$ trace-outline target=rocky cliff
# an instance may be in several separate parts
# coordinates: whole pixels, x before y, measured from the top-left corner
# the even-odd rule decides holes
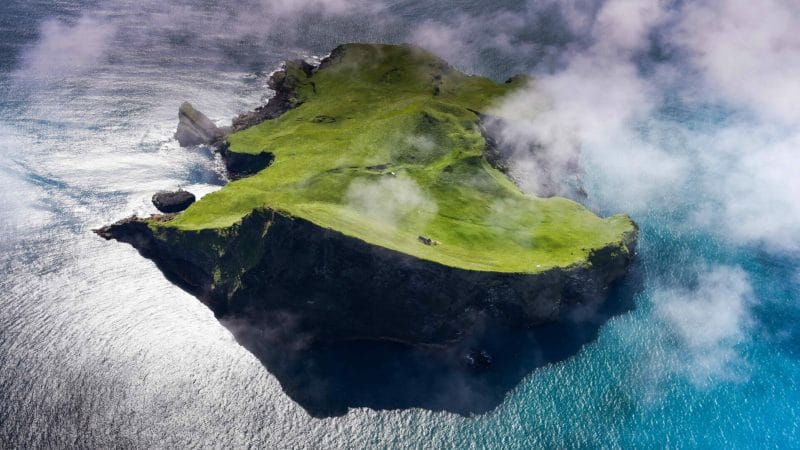
[[[266,209],[254,211],[238,224],[225,230],[180,231],[152,226],[152,222],[131,218],[97,231],[102,237],[132,244],[144,256],[153,260],[168,278],[203,301],[219,317],[245,318],[278,326],[291,326],[294,331],[320,340],[381,339],[415,344],[440,345],[456,342],[487,321],[500,321],[511,325],[526,326],[556,320],[563,305],[572,302],[602,299],[609,284],[624,274],[634,255],[636,231],[629,233],[617,244],[592,251],[585,264],[551,270],[537,274],[522,274],[470,271],[441,265],[375,246],[303,220]]]

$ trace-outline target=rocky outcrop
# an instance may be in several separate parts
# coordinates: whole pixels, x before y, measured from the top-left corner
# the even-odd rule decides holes
[[[285,112],[301,104],[296,95],[297,79],[296,71],[300,71],[307,76],[311,76],[316,67],[302,60],[287,61],[283,69],[273,73],[268,81],[268,86],[275,92],[266,105],[257,108],[253,111],[239,115],[232,121],[232,132],[237,132],[256,125],[267,120],[277,118]]]
[[[179,109],[179,122],[175,137],[182,147],[187,147],[204,144],[214,144],[222,140],[225,135],[225,131],[217,127],[209,118],[199,111],[194,108],[190,103],[184,102]]]
[[[252,154],[233,152],[229,151],[227,143],[224,143],[218,146],[218,151],[221,155],[225,165],[229,179],[237,179],[255,174],[271,165],[275,158],[274,154],[266,150],[256,154]]]
[[[186,147],[204,144],[214,146],[223,158],[228,176],[232,179],[253,175],[271,164],[274,159],[274,154],[266,150],[256,154],[249,154],[229,152],[226,138],[229,134],[243,130],[278,117],[290,109],[302,104],[297,95],[298,77],[303,75],[310,76],[316,68],[301,59],[285,63],[284,68],[273,73],[268,81],[268,86],[275,91],[268,103],[233,119],[231,127],[218,127],[207,117],[187,102],[183,103],[179,109],[179,123],[175,136],[181,146]],[[327,121],[330,119],[323,117],[318,120]]]
[[[175,213],[183,211],[196,201],[196,197],[190,192],[182,190],[172,192],[162,191],[153,195],[152,200],[155,207],[162,213]]]
[[[379,339],[422,345],[446,345],[458,342],[487,320],[523,326],[555,321],[562,307],[570,302],[603,298],[610,283],[624,274],[634,254],[636,231],[630,233],[620,242],[592,252],[584,264],[566,268],[556,268],[537,274],[523,274],[469,271],[442,265],[376,246],[298,218],[267,209],[253,212],[229,229],[191,231],[151,226],[145,220],[129,219],[96,231],[103,237],[129,243],[155,262],[168,278],[202,300],[217,316],[270,323],[319,340]]]

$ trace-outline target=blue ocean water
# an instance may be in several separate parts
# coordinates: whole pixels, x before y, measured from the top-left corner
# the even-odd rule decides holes
[[[100,240],[90,230],[128,215],[154,212],[148,200],[153,191],[181,186],[202,194],[222,185],[218,162],[209,151],[179,149],[172,137],[179,102],[188,99],[214,119],[224,120],[264,102],[266,76],[286,58],[322,56],[341,41],[404,42],[421,22],[485,13],[487,4],[475,1],[397,2],[375,13],[358,1],[301,2],[313,11],[303,15],[289,2],[218,2],[36,1],[6,0],[0,7],[0,379],[0,445],[4,448],[74,447],[445,448],[725,448],[800,447],[800,331],[800,255],[789,250],[738,240],[690,218],[710,202],[703,181],[707,166],[692,167],[670,193],[681,200],[651,196],[646,206],[617,196],[602,173],[586,168],[590,207],[605,214],[629,210],[642,229],[638,260],[642,281],[633,298],[635,308],[602,324],[597,337],[570,358],[538,368],[517,383],[494,410],[472,416],[415,408],[378,411],[360,407],[338,417],[315,418],[285,394],[279,382],[201,303],[165,280],[158,270],[129,247]],[[528,4],[510,1],[492,5],[516,18],[549,17],[518,29],[515,54],[487,51],[453,62],[461,68],[502,80],[520,70],[555,70],[559,47],[582,39],[559,31],[557,18],[547,7],[530,17]],[[659,119],[689,130],[725,127],[725,109],[678,104],[666,106]],[[650,140],[670,153],[686,152],[686,142],[671,136],[652,136]],[[458,395],[458,385],[447,388],[447,395]],[[341,13],[343,7],[365,10]]]

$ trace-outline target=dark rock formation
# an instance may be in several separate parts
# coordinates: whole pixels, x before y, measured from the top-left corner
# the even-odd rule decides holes
[[[179,122],[175,137],[183,147],[204,144],[213,145],[223,158],[229,178],[235,179],[253,175],[269,166],[274,161],[274,154],[266,150],[257,154],[242,154],[228,151],[228,144],[225,139],[229,134],[243,130],[278,117],[287,111],[302,104],[297,98],[296,91],[298,71],[310,76],[315,67],[302,60],[288,61],[282,70],[274,72],[268,82],[269,87],[275,91],[275,95],[263,106],[234,118],[231,127],[217,127],[204,115],[187,102],[183,103],[179,110]],[[337,119],[326,116],[320,116],[312,119],[321,123],[333,123]]]
[[[235,118],[232,125],[232,132],[237,132],[256,125],[267,120],[277,118],[285,112],[299,105],[295,91],[296,87],[297,79],[293,72],[295,70],[301,70],[305,75],[310,76],[315,67],[302,60],[296,60],[286,62],[284,69],[274,72],[268,81],[268,86],[275,91],[275,95],[271,98],[266,105],[259,107],[254,111],[242,114]]]
[[[311,121],[315,123],[335,123],[337,118],[329,116],[325,115],[321,115],[313,118]]]
[[[632,232],[620,243],[592,252],[585,265],[553,269],[537,274],[521,274],[469,271],[438,264],[370,244],[298,218],[291,218],[271,210],[256,210],[222,234],[214,230],[187,231],[162,227],[155,231],[142,221],[128,219],[97,231],[99,235],[135,245],[142,255],[153,260],[168,278],[202,300],[220,317],[234,317],[292,328],[292,334],[309,336],[312,340],[331,341],[360,339],[402,342],[418,345],[449,345],[462,339],[488,319],[518,327],[549,322],[558,318],[562,305],[584,300],[602,298],[611,282],[623,275],[633,257],[636,232]]]
[[[163,213],[176,213],[184,210],[197,200],[194,195],[187,191],[180,190],[178,191],[170,192],[164,191],[153,194],[152,201],[156,208]]]
[[[275,158],[274,154],[268,151],[263,151],[257,154],[251,154],[232,152],[228,150],[228,146],[226,143],[218,146],[218,152],[222,155],[226,170],[229,178],[236,179],[253,175],[266,168],[271,165]]]
[[[175,137],[182,147],[187,147],[204,144],[213,144],[219,142],[225,136],[225,131],[219,128],[207,117],[202,113],[194,108],[190,103],[184,102],[179,109],[179,122]]]

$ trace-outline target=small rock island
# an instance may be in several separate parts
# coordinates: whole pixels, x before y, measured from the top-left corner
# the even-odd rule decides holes
[[[144,256],[153,260],[168,278],[203,301],[219,317],[273,324],[319,340],[386,340],[414,345],[446,346],[464,339],[473,329],[493,320],[524,327],[556,320],[564,305],[589,299],[602,299],[610,283],[624,275],[633,259],[638,226],[626,214],[602,218],[570,199],[527,195],[487,155],[488,142],[494,142],[481,124],[484,111],[528,81],[520,76],[503,83],[461,73],[436,56],[410,45],[349,44],[338,47],[316,67],[302,61],[289,62],[269,80],[275,95],[267,105],[233,120],[231,128],[219,128],[189,105],[182,105],[178,139],[185,145],[206,144],[215,146],[225,161],[231,183],[191,204],[185,211],[144,218],[133,217],[97,230],[99,235],[133,245]]]

